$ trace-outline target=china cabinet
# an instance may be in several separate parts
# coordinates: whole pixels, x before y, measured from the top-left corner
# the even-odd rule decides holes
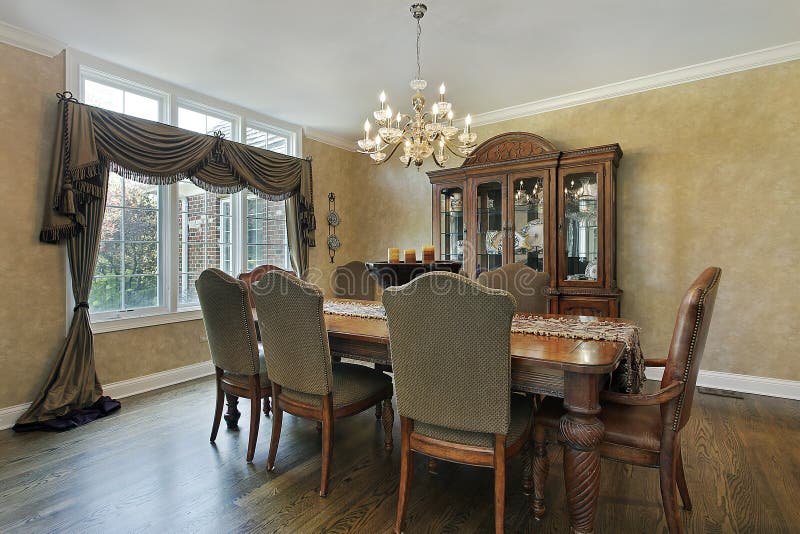
[[[433,238],[439,260],[463,262],[465,274],[474,278],[482,271],[495,269],[510,263],[521,263],[551,275],[548,297],[549,313],[556,313],[618,317],[621,291],[617,286],[615,241],[616,231],[616,170],[623,151],[615,144],[560,152],[549,140],[530,133],[506,133],[487,140],[459,167],[428,172],[433,188]]]

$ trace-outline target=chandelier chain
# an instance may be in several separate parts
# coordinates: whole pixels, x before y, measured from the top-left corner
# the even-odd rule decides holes
[[[421,79],[421,71],[420,48],[420,40],[422,32],[421,23],[419,18],[416,19],[417,25],[416,52],[417,66],[417,79]]]

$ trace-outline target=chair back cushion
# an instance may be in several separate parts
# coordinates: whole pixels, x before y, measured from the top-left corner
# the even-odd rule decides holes
[[[346,299],[369,300],[374,300],[375,296],[375,279],[371,276],[365,263],[360,261],[353,261],[336,268],[332,285],[334,295],[338,298]]]
[[[238,275],[238,279],[244,281],[247,285],[249,293],[250,286],[259,280],[264,274],[273,270],[278,270],[288,272],[276,266],[269,264],[265,264],[256,267],[249,272],[241,273]],[[251,309],[255,307],[255,304],[251,294],[249,297]]]
[[[424,423],[471,432],[507,434],[509,429],[510,391],[510,332],[515,303],[513,297],[504,291],[486,288],[456,273],[434,272],[419,276],[404,286],[385,288],[382,298],[388,321],[391,354],[399,414]]]
[[[293,275],[280,270],[274,270],[265,274],[251,289],[256,306],[261,336],[270,380],[282,386],[305,394],[325,395],[331,392],[332,374],[328,339],[323,312],[323,293],[316,285],[302,281]]]
[[[707,267],[686,292],[679,309],[662,381],[662,387],[675,380],[685,381],[684,391],[675,399],[663,406],[662,411],[665,426],[669,426],[676,431],[682,428],[688,420],[690,415],[695,386],[714,308],[718,285],[721,275],[721,269],[717,267]]]
[[[199,299],[211,354],[214,365],[228,372],[249,375],[258,374],[260,369],[258,345],[246,284],[217,269],[205,269],[195,283],[196,291]]]
[[[506,290],[513,295],[517,304],[517,312],[537,314],[547,313],[547,300],[545,291],[549,284],[550,278],[549,273],[537,271],[523,264],[513,263],[491,271],[483,271],[478,277],[477,282],[490,288]]]

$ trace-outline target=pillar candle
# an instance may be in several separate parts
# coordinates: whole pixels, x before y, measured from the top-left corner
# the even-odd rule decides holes
[[[388,248],[388,262],[391,263],[400,263],[400,249],[398,248]]]
[[[416,253],[415,249],[404,249],[404,253],[405,263],[416,263]]]
[[[435,250],[433,245],[424,245],[423,248],[423,263],[431,263],[435,261]]]

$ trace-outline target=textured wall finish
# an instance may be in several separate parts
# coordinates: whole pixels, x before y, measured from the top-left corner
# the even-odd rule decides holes
[[[719,265],[724,271],[702,369],[800,381],[800,361],[785,349],[800,342],[797,295],[800,236],[800,218],[796,205],[800,190],[795,166],[800,156],[800,61],[795,61],[475,128],[482,141],[503,132],[526,131],[542,135],[563,150],[619,142],[625,154],[619,169],[618,281],[623,290],[622,315],[641,324],[644,353],[655,358],[666,355],[678,306],[684,290],[706,265]],[[393,190],[403,181],[408,182],[409,202],[400,224],[381,224],[373,239],[382,243],[414,244],[430,238],[430,228],[421,221],[430,215],[428,178],[391,162],[375,187]]]
[[[3,200],[3,208],[0,212],[0,294],[4,303],[0,308],[0,369],[0,408],[30,401],[45,378],[64,338],[65,329],[66,255],[64,247],[41,245],[38,240],[53,144],[55,139],[56,109],[55,92],[64,89],[64,55],[49,58],[0,43],[0,196]]]

